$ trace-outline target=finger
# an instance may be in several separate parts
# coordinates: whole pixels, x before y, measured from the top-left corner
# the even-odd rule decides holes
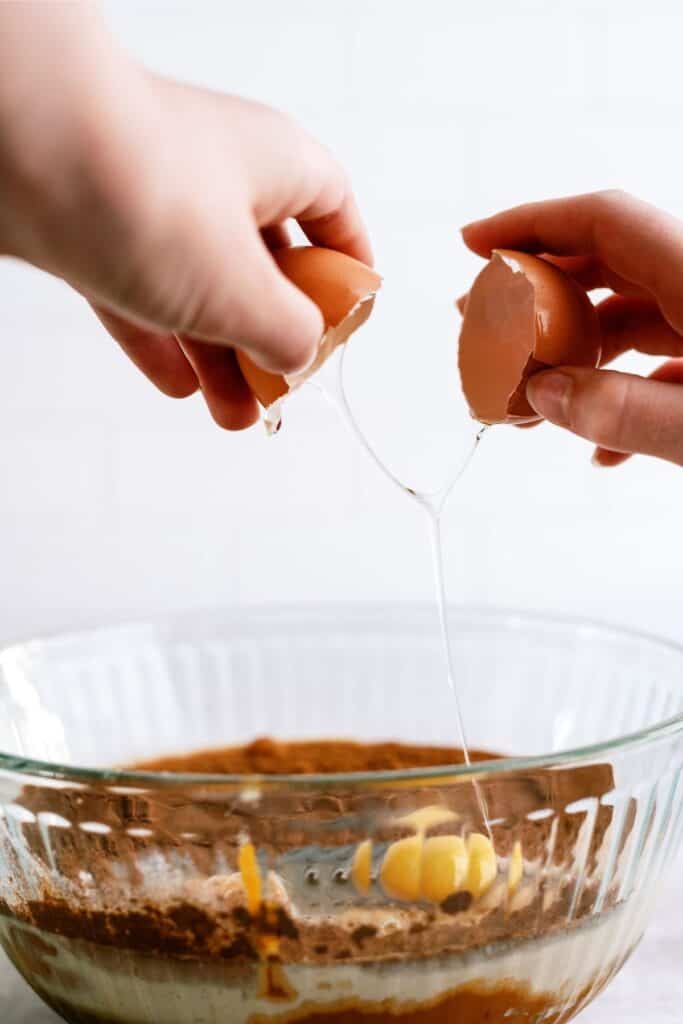
[[[526,251],[564,256],[591,256],[624,279],[644,288],[656,297],[667,319],[676,329],[683,329],[683,290],[679,287],[683,274],[683,225],[679,220],[617,190],[524,205],[467,226],[463,230],[463,237],[470,248],[487,257],[493,248],[518,248]]]
[[[650,379],[609,371],[564,367],[557,370],[546,371],[531,378],[527,387],[527,396],[534,409],[548,420],[596,443],[599,447],[622,453],[639,453],[655,456],[683,465],[683,390],[679,383]]]
[[[678,384],[683,384],[683,359],[673,359],[659,366],[651,373],[649,379]],[[628,453],[617,452],[607,448],[597,447],[593,456],[593,463],[602,467],[612,467],[622,464],[632,456]]]
[[[297,220],[311,243],[338,250],[369,264],[373,262],[372,248],[354,195],[344,170],[328,149],[306,133],[295,121],[275,111],[259,108],[259,117],[268,122],[267,129],[258,133],[250,132],[248,151],[244,155],[251,168],[250,178],[256,219],[259,226],[283,222],[290,218]],[[272,167],[278,167],[278,174],[273,176]]]
[[[630,349],[652,356],[683,356],[683,338],[665,319],[654,301],[638,298],[613,295],[595,306],[600,320],[603,342],[601,365],[605,365]]]
[[[201,124],[212,140],[225,140],[227,161],[233,159],[236,146],[247,189],[247,201],[258,228],[284,223],[290,218],[298,220],[313,243],[337,249],[368,263],[372,262],[371,245],[344,170],[328,149],[305,131],[295,120],[281,112],[258,103],[156,79],[156,86],[163,92],[171,92],[171,108],[189,113],[191,123]]]
[[[116,340],[132,361],[166,396],[177,398],[183,398],[195,393],[199,386],[199,382],[195,373],[173,335],[161,334],[136,325],[109,311],[97,306],[93,306],[94,311],[111,336]]]
[[[313,211],[319,208],[319,204],[303,212],[298,219],[302,229],[311,243],[341,251],[369,265],[373,264],[373,252],[355,199],[351,192],[347,190],[340,201],[333,202],[330,211],[317,214]]]
[[[592,256],[580,257],[564,257],[543,253],[543,258],[554,265],[573,278],[587,291],[607,288],[623,295],[631,295],[646,298],[650,297],[646,289],[624,278],[606,266],[598,259]]]
[[[218,425],[228,430],[235,431],[247,428],[258,420],[259,414],[257,403],[239,369],[234,350],[214,345],[196,342],[182,337],[180,344],[198,379],[205,400],[213,418]]]
[[[216,247],[212,258],[206,252],[203,265],[213,268],[203,286],[205,291],[194,304],[192,313],[178,334],[199,341],[206,341],[243,349],[263,369],[277,373],[295,373],[309,364],[314,355],[323,332],[322,316],[317,306],[281,273],[258,231],[251,225],[245,225],[237,231],[238,251],[227,253],[221,249],[223,240],[220,234],[210,240]]]
[[[602,468],[614,468],[628,461],[633,456],[629,453],[622,453],[613,451],[599,447],[597,447],[594,452],[592,457],[592,461],[595,466]]]
[[[602,265],[600,261],[592,257],[559,257],[543,252],[542,258],[560,269],[575,280],[587,291],[607,288],[621,295],[637,297],[652,302],[652,298],[647,290],[626,280]],[[456,308],[464,315],[467,293],[456,300]]]
[[[557,256],[550,253],[542,253],[543,258],[554,265],[573,278],[587,291],[612,286],[605,283],[605,269],[598,259],[592,256]]]
[[[679,384],[683,383],[683,359],[679,358],[670,360],[656,368],[651,374],[649,379],[665,382]]]

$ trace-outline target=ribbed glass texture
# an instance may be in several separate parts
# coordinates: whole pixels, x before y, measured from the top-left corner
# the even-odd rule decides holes
[[[562,1024],[600,993],[642,937],[683,830],[683,650],[656,640],[596,625],[454,609],[450,617],[458,689],[470,745],[506,755],[503,761],[412,772],[283,779],[129,774],[118,770],[138,760],[273,736],[288,739],[334,737],[458,746],[454,697],[448,688],[437,624],[429,608],[356,606],[211,613],[39,641],[0,652],[0,940],[14,963],[40,995],[67,1019],[84,1024],[253,1024],[330,1020],[343,1024],[465,1022],[472,1024]],[[257,917],[239,861],[246,844],[254,850],[263,907],[283,912],[279,924],[257,939]],[[468,859],[450,894],[441,880],[435,837],[463,839]],[[275,966],[284,976],[269,990],[263,979]],[[476,842],[492,862],[477,861]],[[367,877],[357,874],[367,852]]]

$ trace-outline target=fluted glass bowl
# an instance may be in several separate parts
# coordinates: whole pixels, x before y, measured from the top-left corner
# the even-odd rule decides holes
[[[505,755],[502,759],[410,770],[288,777],[144,773],[121,767],[154,757],[241,743],[265,736],[291,740],[335,737],[458,746],[456,717],[433,613],[420,607],[358,607],[212,613],[53,638],[7,649],[0,656],[0,939],[13,963],[39,995],[69,1021],[91,1024],[267,1024],[273,1022],[523,1024],[567,1022],[609,982],[639,942],[683,827],[683,651],[672,644],[600,626],[516,615],[453,611],[450,616],[458,688],[471,746]]]

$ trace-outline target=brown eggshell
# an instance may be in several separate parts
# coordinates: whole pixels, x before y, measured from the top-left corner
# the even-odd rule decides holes
[[[373,270],[354,258],[334,250],[312,246],[277,249],[273,255],[282,273],[321,309],[325,327],[314,362],[303,373],[284,376],[267,372],[259,367],[242,351],[237,351],[237,359],[243,375],[261,405],[268,408],[317,371],[337,347],[344,342],[370,315],[376,293],[381,285],[381,277]]]
[[[466,300],[459,344],[459,365],[462,387],[473,417],[483,423],[530,422],[540,419],[526,399],[526,384],[532,374],[546,368],[562,365],[597,367],[601,357],[601,333],[597,313],[587,294],[575,281],[549,262],[533,255],[497,249],[476,279]]]

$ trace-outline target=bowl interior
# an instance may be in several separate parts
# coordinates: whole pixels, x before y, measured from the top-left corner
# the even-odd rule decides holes
[[[507,760],[477,767],[474,781],[455,769],[387,776],[284,780],[91,777],[68,766],[110,767],[167,754],[248,741],[256,737],[391,739],[448,746],[459,744],[455,698],[448,685],[437,621],[431,609],[354,607],[215,613],[34,642],[0,652],[0,943],[37,992],[70,1021],[199,1024],[215,1021],[361,1020],[336,1006],[375,1007],[363,1020],[385,1021],[387,1000],[395,1000],[406,1020],[567,1021],[602,990],[636,947],[650,915],[654,896],[683,832],[683,696],[679,681],[683,655],[675,646],[597,626],[454,610],[450,620],[458,690],[470,745],[522,757],[547,756],[539,765]],[[269,1000],[272,990],[296,1012],[290,1017]],[[60,763],[59,770],[37,769],[33,759]],[[272,963],[285,966],[271,987]]]
[[[448,684],[436,618],[429,607],[260,610],[195,615],[161,623],[134,625],[45,640],[11,648],[0,654],[0,753],[87,767],[122,765],[147,757],[244,742],[262,735],[296,738],[341,736],[358,739],[391,739],[447,745],[459,745],[455,698]],[[683,653],[673,645],[595,625],[552,621],[537,617],[453,610],[449,617],[458,691],[470,745],[511,755],[536,756],[600,744],[650,728],[683,712]]]

